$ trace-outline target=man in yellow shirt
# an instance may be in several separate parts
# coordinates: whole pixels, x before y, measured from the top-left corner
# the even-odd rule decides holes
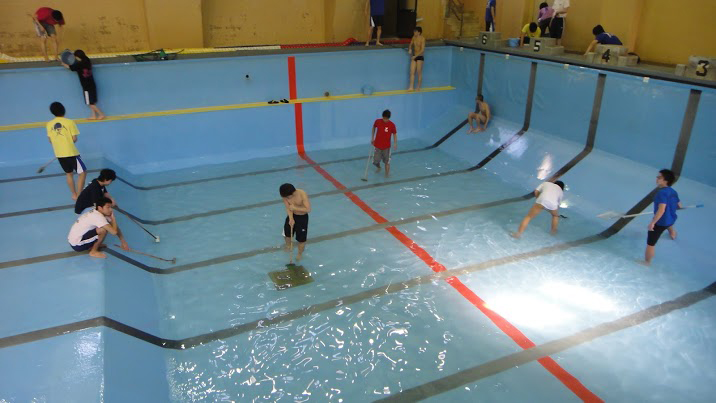
[[[523,35],[520,38],[520,48],[524,44],[528,44],[531,42],[530,38],[540,38],[542,33],[536,22],[531,23],[527,24],[523,27],[522,31]]]
[[[47,135],[52,146],[55,154],[62,168],[66,174],[66,179],[72,195],[72,199],[76,200],[84,186],[86,175],[86,167],[80,157],[79,152],[75,145],[79,131],[75,123],[71,119],[64,118],[65,112],[65,108],[60,102],[53,102],[50,106],[50,111],[56,117],[46,124]],[[75,187],[73,172],[77,172],[79,176]]]

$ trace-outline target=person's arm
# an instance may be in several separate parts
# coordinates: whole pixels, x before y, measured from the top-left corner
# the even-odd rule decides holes
[[[283,200],[289,221],[289,224],[291,228],[293,227],[295,222],[293,216],[292,208],[290,204],[286,198],[281,199]]]
[[[592,41],[585,52],[585,55],[593,50],[593,48],[599,43],[596,39]]]
[[[372,127],[371,134],[371,145],[374,145],[375,137],[376,137],[376,133],[377,129],[375,125]]]
[[[117,204],[116,202],[108,192],[105,192],[103,196],[111,200],[112,202],[112,206],[115,207],[117,206]]]
[[[414,44],[414,37],[412,37],[410,42],[408,50],[408,54],[411,55],[412,55],[412,51]]]
[[[76,143],[78,139],[78,136],[77,135],[73,135],[72,138],[73,142]]]
[[[519,42],[519,46],[517,46],[521,48],[523,46],[524,38],[524,33],[520,34]]]
[[[397,151],[397,129],[394,133],[393,131],[393,151]]]
[[[680,201],[677,203],[678,209],[683,209],[683,207]]]
[[[654,229],[655,224],[659,221],[665,212],[666,208],[666,204],[661,202],[658,206],[657,212],[655,213],[653,218],[648,227],[649,231],[653,231]]]

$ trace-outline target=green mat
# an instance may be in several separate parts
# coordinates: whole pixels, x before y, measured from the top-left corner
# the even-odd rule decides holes
[[[287,269],[269,272],[269,276],[274,283],[277,290],[282,290],[310,283],[314,281],[310,274],[311,273],[302,266],[298,266],[294,264],[286,264]]]

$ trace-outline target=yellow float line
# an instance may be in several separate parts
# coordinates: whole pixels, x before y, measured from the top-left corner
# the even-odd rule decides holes
[[[266,107],[285,105],[281,103],[277,104],[269,104],[266,102],[255,102],[251,103],[181,109],[110,116],[100,121],[96,120],[80,119],[73,120],[78,124],[95,123],[153,117],[200,113],[229,110]],[[418,92],[409,92],[405,90],[399,90],[375,92],[371,95],[355,94],[340,95],[324,97],[304,98],[289,101],[290,104],[303,103],[323,102],[344,100],[366,98],[381,96],[390,96],[454,90],[456,87],[448,86],[425,88]],[[0,131],[11,131],[45,127],[46,122],[35,122],[10,125],[0,126]]]

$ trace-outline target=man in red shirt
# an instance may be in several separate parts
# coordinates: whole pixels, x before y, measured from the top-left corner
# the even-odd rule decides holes
[[[55,48],[53,53],[57,58],[59,46],[59,32],[56,32],[55,25],[59,26],[61,33],[61,28],[65,23],[63,16],[61,12],[48,7],[42,7],[37,10],[34,15],[30,15],[33,20],[36,32],[41,41],[42,51],[46,62],[48,62],[47,47],[46,43],[48,37],[52,37],[54,40]]]
[[[372,130],[371,144],[375,147],[373,163],[377,168],[376,173],[380,172],[381,169],[380,164],[381,159],[385,164],[385,177],[389,177],[390,167],[390,158],[391,134],[393,138],[393,151],[397,150],[397,132],[396,127],[393,122],[390,121],[391,113],[388,109],[382,112],[382,119],[377,119],[374,123]]]

